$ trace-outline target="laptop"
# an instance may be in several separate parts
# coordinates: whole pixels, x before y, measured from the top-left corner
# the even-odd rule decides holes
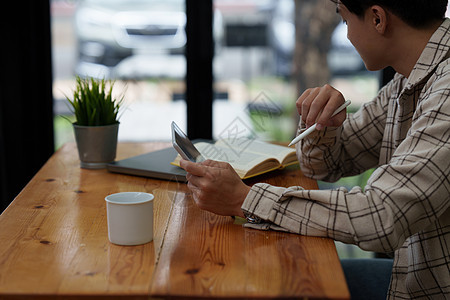
[[[107,165],[107,170],[111,172],[160,179],[179,182],[187,182],[186,177],[186,172],[181,168],[170,164],[178,154],[174,148],[172,147],[160,150],[114,162]]]

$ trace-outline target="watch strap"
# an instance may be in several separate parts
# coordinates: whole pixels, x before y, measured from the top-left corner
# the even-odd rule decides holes
[[[263,220],[259,217],[255,215],[254,214],[247,211],[243,211],[243,213],[245,217],[246,218],[248,223],[255,224],[259,224],[263,222]]]

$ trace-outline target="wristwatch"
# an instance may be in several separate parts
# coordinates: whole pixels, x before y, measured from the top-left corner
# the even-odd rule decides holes
[[[246,211],[243,210],[243,213],[248,223],[253,224],[259,224],[263,222],[263,220],[259,217],[250,212]]]

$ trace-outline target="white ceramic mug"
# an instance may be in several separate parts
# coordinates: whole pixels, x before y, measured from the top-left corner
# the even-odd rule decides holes
[[[105,198],[107,209],[108,235],[111,243],[122,245],[138,245],[147,243],[153,240],[153,202],[154,196],[148,193],[134,192],[124,192],[109,195]]]

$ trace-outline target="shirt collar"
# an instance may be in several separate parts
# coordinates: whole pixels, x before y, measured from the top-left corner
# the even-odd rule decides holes
[[[440,26],[435,32],[430,39],[421,55],[418,60],[411,73],[409,77],[406,85],[406,89],[410,89],[421,81],[429,75],[436,67],[447,56],[450,49],[450,19],[446,18]]]

